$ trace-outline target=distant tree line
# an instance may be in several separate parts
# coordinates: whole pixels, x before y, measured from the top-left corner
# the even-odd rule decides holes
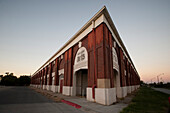
[[[20,76],[18,79],[17,77],[13,75],[13,73],[6,72],[5,75],[6,76],[0,75],[0,85],[11,86],[26,86],[30,85],[31,79],[31,77],[29,76]]]

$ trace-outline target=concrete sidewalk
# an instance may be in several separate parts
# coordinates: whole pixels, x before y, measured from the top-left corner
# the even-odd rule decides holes
[[[122,100],[118,100],[118,102],[114,104],[109,106],[105,106],[97,103],[91,102],[86,100],[86,98],[83,98],[75,96],[65,96],[59,93],[55,93],[50,91],[39,89],[34,88],[32,89],[41,90],[41,92],[48,93],[48,95],[51,95],[51,97],[56,97],[61,99],[57,99],[59,100],[63,99],[70,102],[80,105],[82,107],[78,110],[82,110],[83,112],[90,113],[120,113],[118,112],[122,111],[122,109],[128,106],[128,105],[131,101],[134,96],[134,94],[135,92],[130,95],[129,95],[125,98]]]
[[[159,88],[151,88],[153,89],[167,94],[170,94],[170,90],[169,89]]]

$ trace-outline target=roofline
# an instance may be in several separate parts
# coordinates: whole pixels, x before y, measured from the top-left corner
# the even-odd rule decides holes
[[[135,69],[137,73],[138,74],[138,73],[134,64],[125,46],[121,38],[120,37],[120,36],[113,22],[107,9],[106,7],[105,10],[106,13],[104,13],[105,16],[109,22],[109,23],[115,34],[118,40],[126,53],[128,57]],[[138,75],[138,76],[139,76],[140,75]]]
[[[103,6],[89,21],[74,35],[73,34],[72,38],[67,41],[54,55],[41,66],[33,75],[39,70],[43,67],[52,59],[61,51],[70,43],[72,42],[70,41],[72,41],[80,34],[92,23],[92,21],[96,20],[99,16],[101,16],[102,13],[105,8],[106,10],[106,6]]]
[[[117,38],[124,50],[131,62],[135,69],[137,73],[138,75],[138,73],[130,57],[130,55],[129,55],[125,46],[123,43],[123,42],[120,37],[118,32],[110,16],[106,7],[107,6],[103,6],[88,22],[74,35],[73,34],[72,38],[67,41],[54,55],[48,60],[36,71],[35,72],[33,75],[42,68],[51,60],[60,52],[68,45],[79,35],[87,28],[89,27],[90,24],[91,26],[92,21],[93,21],[95,20],[103,14],[104,14],[109,23]]]

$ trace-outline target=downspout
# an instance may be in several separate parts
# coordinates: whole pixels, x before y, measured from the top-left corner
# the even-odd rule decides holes
[[[94,41],[94,47],[93,45],[94,49],[94,85],[92,87],[92,91],[93,99],[95,99],[95,89],[97,86],[96,82],[97,83],[96,79],[97,81],[96,67],[96,41],[95,28],[95,23],[96,22],[92,21],[93,32],[94,38],[94,39],[93,43]]]

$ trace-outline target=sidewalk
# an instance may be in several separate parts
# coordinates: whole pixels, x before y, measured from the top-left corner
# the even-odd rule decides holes
[[[122,100],[119,100],[119,102],[109,106],[105,106],[97,103],[91,102],[86,100],[86,98],[83,98],[75,96],[65,96],[59,93],[55,93],[50,91],[39,89],[31,87],[31,89],[33,89],[40,93],[44,93],[42,94],[45,95],[50,98],[57,102],[61,102],[62,98],[63,99],[70,102],[80,105],[82,107],[78,110],[82,110],[83,112],[90,113],[119,113],[124,108],[128,106],[128,105],[131,101],[134,96],[133,93],[130,95],[129,95]]]
[[[169,89],[159,88],[151,88],[153,89],[167,94],[170,94],[170,90]]]

